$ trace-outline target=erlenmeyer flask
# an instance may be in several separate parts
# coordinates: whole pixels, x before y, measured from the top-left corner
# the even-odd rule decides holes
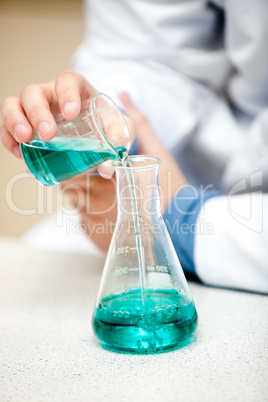
[[[179,261],[168,233],[160,210],[160,197],[158,183],[158,170],[161,162],[159,158],[144,156],[130,156],[131,167],[125,167],[116,162],[112,162],[116,172],[118,213],[117,220],[107,257],[97,299],[94,310],[92,323],[94,331],[104,347],[117,351],[144,353],[154,353],[177,347],[185,343],[194,333],[197,323],[197,313],[185,278]],[[137,215],[133,214],[133,206],[136,210]]]

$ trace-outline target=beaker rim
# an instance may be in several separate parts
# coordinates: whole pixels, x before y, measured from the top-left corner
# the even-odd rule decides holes
[[[116,153],[118,153],[113,145],[108,139],[101,126],[98,116],[96,105],[96,100],[99,98],[104,98],[107,103],[115,110],[123,126],[123,130],[126,138],[126,148],[128,152],[130,148],[130,137],[128,127],[120,109],[119,108],[116,104],[109,96],[102,92],[98,92],[96,93],[95,93],[91,100],[91,105],[93,117],[94,119],[100,134],[111,149]]]
[[[128,157],[132,165],[128,166],[123,166],[121,161],[114,161],[112,162],[112,166],[117,170],[129,170],[133,171],[140,170],[146,170],[158,167],[160,166],[162,162],[161,158],[149,155],[132,155]],[[145,165],[133,166],[133,163],[140,163],[138,162],[143,162],[148,163]]]

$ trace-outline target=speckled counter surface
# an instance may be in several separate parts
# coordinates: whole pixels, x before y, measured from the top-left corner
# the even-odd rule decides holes
[[[119,354],[103,350],[95,339],[91,329],[91,315],[99,284],[103,262],[103,258],[55,253],[22,247],[20,243],[1,240],[0,245],[0,402],[80,401],[129,401],[199,401],[268,401],[268,297],[260,295],[210,288],[190,283],[190,288],[196,304],[199,316],[199,325],[196,341],[181,349],[167,353],[144,356]]]

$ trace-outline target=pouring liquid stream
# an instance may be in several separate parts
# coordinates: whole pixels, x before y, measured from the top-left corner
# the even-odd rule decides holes
[[[145,263],[142,242],[140,231],[140,227],[138,209],[136,192],[133,174],[131,169],[126,169],[127,180],[131,199],[131,203],[133,219],[135,232],[135,237],[139,268],[141,297],[142,305],[145,306],[146,297],[145,296]],[[118,152],[118,158],[121,162],[123,166],[127,168],[131,168],[131,163],[128,157],[128,153],[124,151],[122,158]]]

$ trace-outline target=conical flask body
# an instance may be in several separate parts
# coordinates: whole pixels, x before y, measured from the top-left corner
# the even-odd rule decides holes
[[[130,157],[132,167],[123,167],[116,163],[117,193],[118,212],[116,225],[108,252],[97,299],[95,304],[92,323],[95,333],[104,347],[117,351],[140,353],[156,353],[182,346],[192,337],[197,325],[197,316],[196,309],[179,261],[168,233],[161,213],[159,188],[158,183],[158,171],[161,161],[157,158],[145,156]]]

